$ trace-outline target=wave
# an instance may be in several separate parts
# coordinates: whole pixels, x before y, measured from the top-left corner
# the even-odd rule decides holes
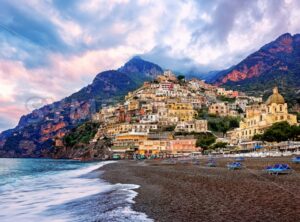
[[[19,221],[17,222],[38,221],[46,222],[67,221],[153,221],[143,213],[133,211],[132,206],[134,197],[138,194],[133,190],[138,188],[138,185],[126,184],[111,184],[99,178],[101,173],[98,169],[106,164],[113,163],[111,162],[90,163],[86,165],[78,165],[76,170],[72,167],[61,167],[61,171],[54,170],[54,171],[49,170],[42,173],[30,175],[24,175],[0,186],[0,221],[4,222]]]

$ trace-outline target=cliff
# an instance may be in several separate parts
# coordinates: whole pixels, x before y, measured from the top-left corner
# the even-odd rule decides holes
[[[97,75],[91,84],[83,88],[77,92],[61,100],[37,109],[30,113],[21,117],[17,126],[13,129],[5,131],[0,134],[0,157],[52,157],[54,150],[54,140],[65,136],[70,130],[91,119],[92,115],[102,106],[116,103],[122,100],[129,91],[133,91],[141,85],[143,81],[152,79],[157,75],[162,73],[163,71],[160,67],[150,62],[143,60],[138,57],[134,57],[118,70],[111,70],[102,72]],[[69,156],[75,157],[77,155],[73,154]],[[61,157],[65,155],[60,154]]]

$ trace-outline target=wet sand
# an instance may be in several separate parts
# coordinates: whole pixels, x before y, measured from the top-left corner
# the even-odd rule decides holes
[[[220,157],[217,161],[217,167],[211,168],[205,166],[207,160],[201,159],[199,166],[191,161],[179,161],[173,162],[157,160],[141,161],[120,161],[116,163],[103,166],[104,174],[101,176],[106,180],[112,183],[139,184],[140,188],[136,190],[139,194],[135,199],[134,210],[146,213],[151,218],[157,221],[270,221],[274,222],[279,221],[300,221],[300,165],[292,164],[289,157],[278,157],[274,158],[247,158],[243,163],[246,169],[231,171],[226,168],[226,164],[234,159]],[[263,170],[267,165],[276,163],[287,163],[295,170],[289,175],[285,175],[275,176],[266,174]]]

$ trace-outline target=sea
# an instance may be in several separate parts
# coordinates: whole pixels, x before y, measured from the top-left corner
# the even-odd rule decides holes
[[[94,162],[84,163],[79,161],[71,160],[35,159],[4,159],[0,158],[0,222],[59,222],[72,221],[72,222],[93,221],[153,221],[146,214],[132,210],[133,199],[137,194],[134,190],[139,186],[132,184],[111,184],[101,179],[101,167],[106,164],[114,162]]]

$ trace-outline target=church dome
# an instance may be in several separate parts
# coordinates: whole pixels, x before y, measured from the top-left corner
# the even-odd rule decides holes
[[[271,105],[273,103],[280,104],[284,104],[285,102],[285,101],[282,95],[280,93],[279,95],[278,89],[276,86],[273,90],[273,94],[270,96],[269,97],[266,102],[267,105]]]

